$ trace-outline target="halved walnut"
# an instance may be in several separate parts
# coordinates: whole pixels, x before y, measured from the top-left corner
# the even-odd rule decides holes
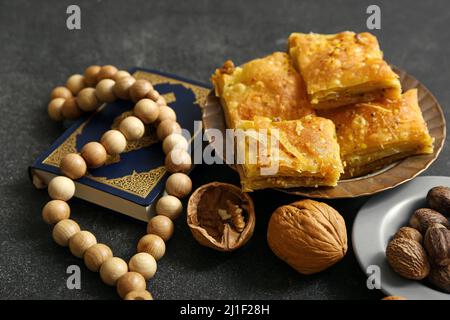
[[[202,245],[221,251],[232,251],[244,245],[251,237],[253,233],[255,224],[255,215],[253,202],[250,197],[239,188],[233,185],[219,182],[214,182],[202,186],[195,191],[191,196],[188,203],[187,214],[187,222],[195,239]]]

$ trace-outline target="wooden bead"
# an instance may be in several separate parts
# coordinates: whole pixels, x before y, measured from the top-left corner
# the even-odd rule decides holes
[[[105,132],[102,137],[100,141],[109,155],[116,155],[122,153],[125,149],[127,145],[127,142],[125,137],[120,131],[116,130],[110,130],[106,132]]]
[[[77,233],[70,238],[69,243],[69,248],[72,254],[77,257],[82,259],[87,249],[98,243],[97,242],[96,238],[91,232],[87,231],[84,231],[84,230]]]
[[[155,234],[161,237],[164,241],[168,241],[172,236],[174,231],[174,225],[171,219],[166,216],[162,215],[158,215],[153,217],[149,220],[147,227],[147,233],[150,234]]]
[[[83,112],[79,107],[77,101],[75,97],[72,97],[65,100],[61,108],[61,113],[63,117],[64,118],[71,119],[75,119],[80,117],[83,113]]]
[[[73,96],[70,90],[67,88],[63,86],[59,86],[55,88],[54,88],[51,93],[51,99],[59,98],[68,99],[72,97],[74,97]]]
[[[86,112],[90,112],[94,111],[100,106],[100,102],[97,97],[96,94],[96,89],[94,88],[83,88],[76,97],[79,108]]]
[[[160,106],[159,112],[158,121],[161,122],[165,120],[169,119],[173,121],[176,121],[177,118],[174,110],[168,106],[162,106],[161,108]]]
[[[142,121],[138,118],[134,116],[129,116],[121,121],[120,126],[119,124],[119,129],[123,134],[126,138],[127,140],[131,141],[140,139],[144,134],[145,132],[145,127]]]
[[[144,124],[148,124],[152,123],[157,120],[159,113],[159,108],[154,101],[153,101],[149,99],[145,98],[140,100],[136,103],[136,104],[133,111],[135,116],[137,116]]]
[[[58,245],[66,247],[69,243],[70,238],[80,231],[80,228],[78,224],[74,221],[70,219],[65,219],[60,221],[55,225],[53,229],[52,236],[54,240]]]
[[[60,200],[52,200],[48,202],[47,202],[45,206],[43,207],[42,212],[42,217],[44,221],[48,224],[55,224],[62,220],[67,219],[69,219],[70,215],[70,208],[68,204],[64,201]]]
[[[113,102],[117,99],[114,93],[113,89],[115,85],[115,81],[110,79],[102,79],[96,86],[96,95],[100,102]]]
[[[150,99],[156,103],[156,102],[160,96],[159,92],[157,90],[153,89],[149,91],[146,97],[146,98]]]
[[[113,257],[113,254],[110,248],[104,244],[98,243],[88,248],[84,254],[84,263],[88,269],[94,272],[98,272],[103,263],[108,259]]]
[[[99,82],[104,79],[113,79],[113,78],[118,71],[118,70],[115,66],[109,65],[104,65],[106,66],[102,66],[97,75],[97,82]]]
[[[141,99],[145,98],[148,93],[153,89],[153,87],[149,81],[143,79],[139,79],[134,82],[129,91],[131,99],[135,103]]]
[[[144,291],[132,291],[127,294],[124,299],[125,300],[153,300],[153,298],[150,292],[146,290],[142,290]]]
[[[168,171],[172,173],[179,172],[184,172],[184,173],[189,171],[192,165],[191,158],[189,154],[184,150],[175,148],[177,149],[175,149],[171,150],[166,156],[165,161],[165,166]]]
[[[63,105],[66,100],[67,99],[61,98],[54,98],[56,99],[52,99],[48,105],[48,109],[47,107],[49,117],[53,120],[58,121],[59,121],[63,120],[62,109]]]
[[[183,150],[187,151],[189,146],[187,140],[181,134],[177,133],[173,133],[169,135],[163,140],[163,146],[162,144],[163,152],[166,154],[170,152],[172,150],[176,148],[179,148]]]
[[[112,79],[115,81],[119,80],[120,79],[126,77],[131,77],[130,73],[128,71],[122,70],[120,70],[116,72]]]
[[[127,264],[123,259],[116,257],[112,257],[103,262],[100,268],[100,276],[103,282],[111,286],[116,285],[118,279],[128,272],[128,268]]]
[[[130,76],[131,77],[123,77],[117,80],[116,81],[114,88],[114,94],[119,98],[125,100],[129,100],[130,98],[130,87],[136,82],[135,78]]]
[[[168,136],[171,134],[176,133],[181,134],[181,129],[180,125],[176,122],[172,120],[168,119],[164,120],[165,121],[160,122],[157,128],[157,135],[159,140],[162,141]]]
[[[157,270],[157,265],[156,261],[153,256],[145,252],[135,254],[130,260],[129,263],[129,270],[140,273],[147,281],[154,276]]]
[[[182,198],[186,196],[191,192],[192,188],[192,181],[189,176],[183,173],[174,173],[167,179],[165,187],[168,194],[174,196],[178,198]]]
[[[159,96],[157,100],[156,101],[157,105],[161,107],[164,106],[168,105],[167,104],[167,103],[164,97],[163,96]]]
[[[122,299],[129,293],[133,291],[141,291],[146,290],[146,282],[143,276],[139,273],[131,271],[132,272],[128,272],[118,279],[117,284],[117,291],[119,295]]]
[[[152,234],[147,234],[139,240],[137,247],[137,251],[140,253],[141,252],[145,252],[153,256],[156,261],[157,261],[163,257],[165,253],[165,245],[164,240],[160,237],[156,235]]]
[[[66,83],[66,87],[70,90],[73,95],[77,95],[82,89],[86,87],[86,85],[84,81],[84,77],[82,75],[78,74],[71,75],[68,79]]]
[[[85,160],[79,154],[75,153],[69,153],[63,157],[60,163],[60,170],[63,174],[72,179],[77,179],[82,177],[86,174],[87,166]]]
[[[97,76],[99,72],[101,69],[101,67],[97,65],[92,65],[85,69],[84,74],[84,78],[85,84],[89,87],[95,87],[95,86],[97,83]]]
[[[66,201],[70,200],[75,194],[75,185],[72,179],[63,176],[57,176],[50,181],[48,187],[48,193],[51,198],[55,200],[59,200]]]
[[[97,168],[101,166],[106,162],[107,158],[107,154],[106,150],[102,144],[98,142],[90,142],[83,146],[81,150],[81,155],[89,168]]]
[[[178,198],[171,195],[161,197],[157,202],[156,207],[156,212],[158,215],[162,215],[174,220],[179,217],[183,209],[183,206],[181,202]]]

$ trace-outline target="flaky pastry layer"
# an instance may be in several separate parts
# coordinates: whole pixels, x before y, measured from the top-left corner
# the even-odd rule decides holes
[[[340,152],[345,171],[344,178],[360,176],[372,172],[388,165],[400,159],[417,154],[428,154],[433,152],[433,139],[429,134],[418,103],[417,94],[417,89],[411,89],[402,95],[400,99],[394,100],[385,99],[374,102],[357,104],[334,109],[319,111],[320,115],[333,121],[336,127],[337,140],[340,146]]]
[[[241,139],[237,144],[237,151],[245,154],[244,162],[238,165],[242,186],[245,191],[274,187],[281,187],[286,188],[304,186],[335,186],[343,170],[339,154],[339,146],[336,140],[335,128],[332,122],[326,119],[312,115],[309,115],[298,120],[284,121],[273,121],[265,117],[255,117],[253,121],[242,121],[239,127],[245,134],[245,139]],[[267,173],[267,168],[277,168],[274,172]],[[258,147],[252,149],[251,144]]]
[[[298,119],[309,114],[314,114],[307,97],[305,85],[300,75],[293,67],[289,57],[286,53],[276,52],[263,58],[253,60],[239,67],[235,67],[232,61],[225,62],[222,68],[216,70],[211,79],[214,86],[216,96],[220,97],[225,113],[228,128],[236,128],[241,120],[253,120],[254,116],[263,116],[271,119],[286,120]]]
[[[357,34],[349,31],[331,35],[294,33],[290,35],[288,42],[288,50],[295,66],[302,76],[306,84],[308,96],[313,107],[317,109],[328,109],[355,103],[372,101],[382,98],[399,99],[401,94],[401,86],[398,76],[384,60],[376,37],[367,32]]]

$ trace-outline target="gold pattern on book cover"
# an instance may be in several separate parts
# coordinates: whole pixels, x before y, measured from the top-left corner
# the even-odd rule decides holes
[[[148,171],[138,173],[134,171],[129,175],[117,178],[96,177],[91,175],[86,176],[91,179],[110,186],[143,198],[147,197],[154,187],[166,172],[165,167],[162,166]],[[161,83],[180,84],[194,93],[196,99],[195,103],[199,105],[204,102],[209,92],[209,89],[197,86],[190,83],[178,80],[160,75],[141,71],[137,71],[132,75],[137,79],[146,79],[150,81],[155,85]],[[48,165],[58,167],[61,160],[67,153],[77,152],[76,147],[77,136],[82,134],[84,128],[91,118],[90,118],[70,134],[68,138],[57,147],[42,163]],[[152,145],[158,142],[154,126],[146,126],[146,133],[142,138],[136,141],[129,142],[125,151],[128,152]],[[122,119],[131,114],[131,111],[126,111],[116,118],[111,126],[111,129],[117,129],[118,125]],[[162,94],[168,103],[176,101],[176,95],[172,92]],[[111,157],[107,160],[106,165],[119,162],[120,160],[120,155]]]
[[[184,81],[166,77],[161,75],[140,71],[138,71],[132,75],[138,79],[146,79],[150,81],[154,85],[161,83],[180,84],[186,88],[191,90],[195,95],[196,99],[195,104],[201,105],[205,101],[208,94],[210,90]]]
[[[128,192],[139,196],[145,198],[151,190],[158,182],[161,178],[166,172],[164,165],[146,172],[138,173],[135,171],[130,175],[118,178],[108,179],[105,177],[96,177],[88,176],[95,180],[109,185]]]

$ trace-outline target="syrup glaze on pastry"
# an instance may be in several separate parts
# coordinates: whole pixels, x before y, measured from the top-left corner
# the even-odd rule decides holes
[[[216,70],[211,79],[215,89],[216,96],[220,97],[223,106],[228,127],[235,128],[241,120],[252,120],[254,116],[263,116],[272,119],[277,118],[281,120],[295,120],[309,114],[314,114],[307,97],[304,82],[293,66],[288,55],[281,52],[276,52],[263,58],[253,60],[239,67],[235,67],[232,61],[226,61],[222,67]]]
[[[357,34],[349,31],[331,35],[294,33],[290,35],[288,42],[288,50],[295,66],[302,76],[306,84],[308,96],[313,107],[317,109],[327,109],[355,103],[371,101],[382,98],[399,99],[401,94],[401,87],[398,77],[384,60],[376,37],[367,32]]]
[[[336,140],[334,124],[330,120],[312,115],[308,115],[298,120],[282,121],[273,121],[265,117],[254,117],[254,121],[242,121],[240,127],[245,134],[245,138],[238,139],[237,147],[241,154],[245,154],[243,161],[237,165],[241,180],[243,191],[251,191],[259,189],[278,187],[282,188],[301,187],[315,187],[319,185],[335,186],[343,170],[339,154],[339,146]]]
[[[345,169],[345,173],[342,178],[349,178],[363,175],[382,168],[400,159],[417,154],[429,154],[433,152],[433,138],[429,135],[427,127],[418,104],[417,89],[411,89],[402,95],[401,99],[393,100],[384,99],[374,102],[357,104],[329,110],[319,111],[320,115],[333,121],[336,127],[337,139],[339,143],[341,156]]]

